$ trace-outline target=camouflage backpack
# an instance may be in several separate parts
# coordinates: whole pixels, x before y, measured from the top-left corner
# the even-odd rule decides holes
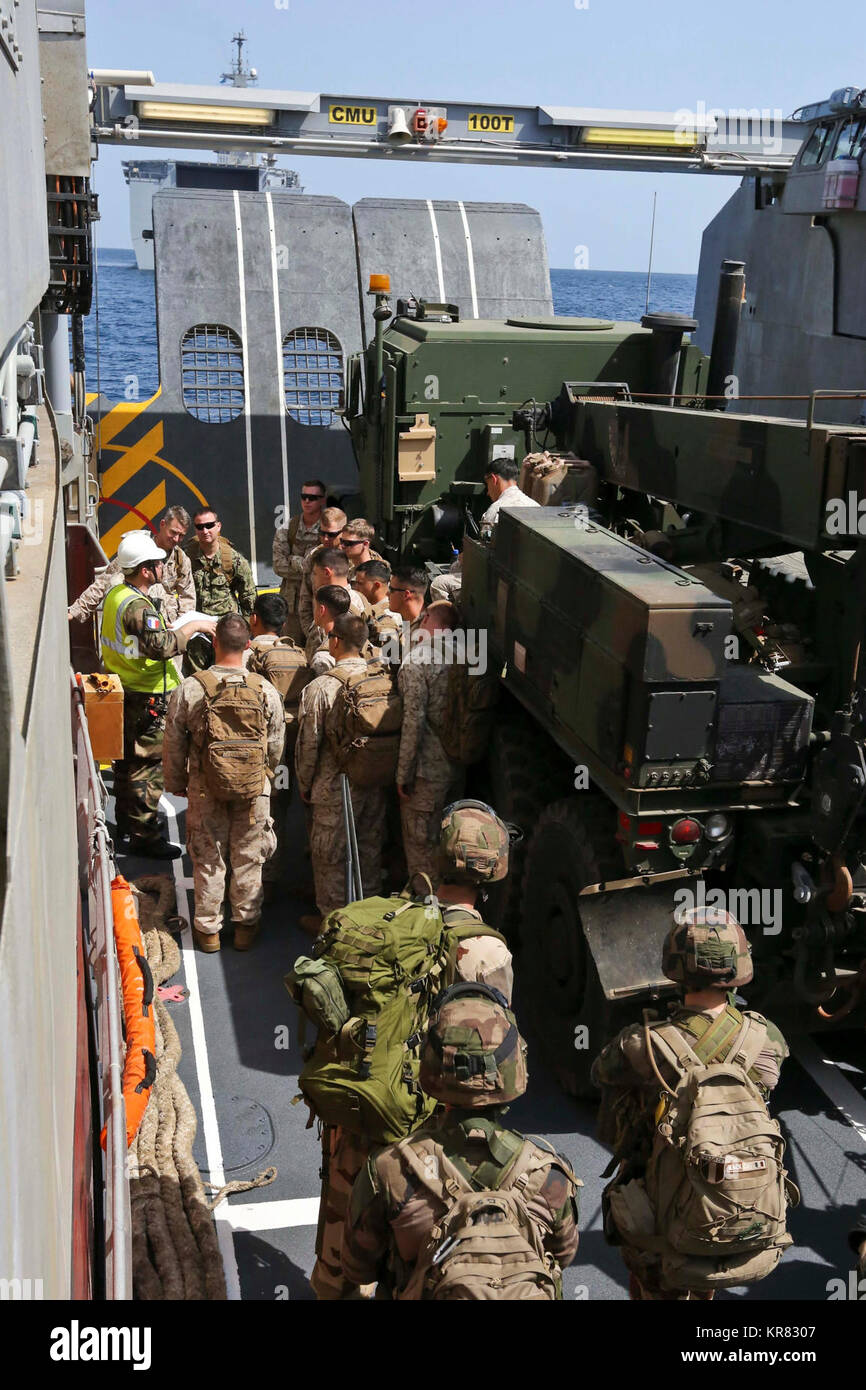
[[[645,1177],[608,1188],[609,1209],[621,1241],[660,1260],[663,1282],[672,1289],[708,1290],[751,1282],[770,1274],[793,1239],[786,1231],[786,1208],[799,1202],[799,1194],[783,1168],[784,1144],[778,1122],[769,1115],[765,1100],[749,1075],[766,1040],[766,1025],[758,1016],[744,1016],[729,1005],[692,1046],[674,1022],[646,1026],[647,1047],[657,1050],[678,1076],[676,1088],[662,1091]]]
[[[528,1300],[551,1301],[561,1298],[561,1276],[551,1255],[544,1250],[541,1231],[530,1212],[523,1192],[532,1173],[549,1165],[550,1159],[532,1142],[480,1116],[472,1118],[472,1127],[489,1130],[488,1140],[491,1156],[475,1173],[456,1156],[419,1154],[410,1140],[400,1146],[401,1157],[411,1170],[414,1187],[428,1190],[445,1210],[431,1230],[405,1289],[397,1295],[400,1299],[428,1301]]]
[[[283,982],[304,1016],[318,1027],[318,1036],[299,1078],[300,1088],[317,1117],[380,1144],[404,1138],[431,1114],[436,1102],[422,1092],[418,1082],[420,1048],[425,1031],[430,998],[439,986],[443,920],[435,897],[421,900],[401,895],[386,898],[373,896],[330,913],[309,957],[300,957]]]
[[[266,785],[268,733],[263,681],[259,675],[245,673],[242,681],[229,681],[209,670],[196,672],[194,676],[204,691],[206,703],[205,734],[202,752],[203,774],[209,790],[215,799],[222,802],[240,802],[252,800],[261,794]]]
[[[290,755],[296,742],[298,717],[301,694],[314,675],[307,662],[304,650],[290,638],[286,637],[266,646],[251,649],[249,670],[267,679],[276,689],[283,700],[287,727],[287,750]]]
[[[440,721],[435,730],[446,754],[452,761],[467,765],[478,762],[486,753],[494,720],[494,711],[499,699],[500,684],[499,671],[471,674],[467,664],[458,662],[449,667],[445,701]]]
[[[328,731],[339,770],[347,774],[352,784],[360,788],[392,786],[395,781],[402,723],[402,700],[389,666],[377,661],[370,661],[364,670],[350,672],[338,667],[327,673],[340,681],[342,687],[329,716]]]

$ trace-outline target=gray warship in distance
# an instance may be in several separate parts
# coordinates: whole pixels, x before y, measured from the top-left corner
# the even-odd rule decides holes
[[[711,351],[721,260],[746,261],[746,291],[738,327],[714,367],[737,388],[715,404],[744,419],[735,446],[748,490],[754,397],[766,397],[770,415],[808,422],[832,476],[856,487],[858,398],[820,399],[820,389],[863,389],[866,290],[856,274],[863,264],[862,95],[851,88],[784,123],[777,150],[767,154],[737,122],[679,131],[671,113],[607,112],[302,93],[159,87],[148,74],[88,70],[83,0],[57,0],[51,10],[0,0],[0,91],[5,157],[0,208],[0,436],[4,578],[0,591],[2,922],[0,926],[0,1098],[4,1184],[0,1201],[0,1273],[5,1297],[131,1297],[132,1230],[123,1099],[119,1087],[124,1048],[108,885],[119,861],[110,838],[110,810],[71,671],[96,669],[94,632],[67,623],[66,606],[114,552],[123,531],[153,521],[168,502],[219,507],[230,537],[254,558],[259,585],[271,583],[270,544],[278,509],[294,510],[302,478],[321,473],[335,497],[389,529],[390,550],[451,541],[454,520],[479,514],[483,466],[501,428],[520,457],[523,426],[511,422],[531,394],[513,372],[492,401],[464,392],[445,402],[429,376],[448,380],[448,333],[507,338],[523,358],[534,344],[541,364],[552,334],[596,355],[595,393],[627,358],[636,375],[635,402],[661,394],[655,346],[662,327],[554,321],[541,220],[524,205],[366,199],[355,206],[281,189],[163,189],[153,197],[161,389],[151,401],[109,402],[85,384],[82,319],[91,309],[95,204],[90,188],[91,142],[125,144],[134,116],[139,146],[404,158],[744,175],[741,186],[705,233],[696,305],[698,347]],[[187,1061],[186,1082],[203,1123],[198,1159],[214,1183],[258,1172],[267,1156],[281,1169],[268,1201],[225,1201],[214,1215],[229,1297],[295,1297],[298,1265],[308,1260],[317,1159],[287,1098],[299,1058],[257,1031],[256,1020],[285,1018],[280,981],[300,900],[291,895],[270,910],[257,952],[201,964],[185,951],[191,1021],[175,1014]],[[401,315],[392,327],[408,357],[414,342],[439,361],[413,388],[376,331],[368,275],[389,273]],[[400,475],[400,440],[423,414],[440,416],[457,443],[430,480]],[[693,405],[708,385],[696,346],[667,353],[688,393]],[[408,387],[405,417],[380,417],[376,399],[384,378],[386,392]],[[230,118],[208,129],[199,109],[216,102]],[[381,448],[392,467],[364,474],[363,458]],[[182,867],[175,876],[181,915],[190,910]],[[183,807],[166,799],[168,824],[177,830]],[[120,861],[128,878],[149,866]],[[537,402],[551,373],[540,365]],[[852,1190],[847,1167],[835,1192]],[[829,419],[842,433],[813,428]]]

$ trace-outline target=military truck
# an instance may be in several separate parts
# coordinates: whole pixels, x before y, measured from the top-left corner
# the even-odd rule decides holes
[[[830,1013],[855,987],[866,950],[866,733],[861,650],[866,612],[866,501],[866,429],[820,423],[822,391],[803,401],[803,420],[725,411],[738,386],[731,373],[743,287],[743,265],[724,263],[711,354],[706,357],[687,339],[696,322],[676,315],[646,315],[639,324],[563,318],[462,319],[456,305],[400,302],[393,320],[386,293],[377,295],[377,335],[366,356],[349,362],[347,416],[357,454],[365,514],[375,519],[388,554],[440,567],[462,546],[462,607],[467,627],[486,633],[489,671],[502,674],[487,760],[474,774],[501,814],[522,824],[527,836],[494,905],[498,921],[523,951],[522,981],[538,1031],[566,1087],[585,1092],[591,1059],[606,1034],[671,988],[660,972],[660,944],[676,907],[703,903],[734,912],[749,933],[757,965],[753,1005],[778,995]],[[503,510],[491,536],[478,535],[488,467],[503,456],[520,466],[523,488],[548,505]],[[857,417],[863,402],[850,391],[840,393]]]

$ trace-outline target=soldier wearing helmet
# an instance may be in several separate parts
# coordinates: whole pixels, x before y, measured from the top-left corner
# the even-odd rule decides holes
[[[673,1088],[679,1079],[671,1063],[652,1050],[647,1036],[654,1023],[673,1023],[704,1063],[725,1061],[740,1036],[745,1018],[754,1020],[765,1028],[765,1043],[748,1074],[766,1099],[778,1083],[781,1064],[789,1054],[784,1037],[775,1025],[755,1012],[737,1009],[733,993],[753,980],[751,950],[743,929],[729,913],[713,906],[678,909],[663,946],[662,969],[666,977],[683,988],[683,998],[664,1021],[647,1014],[645,1023],[628,1026],[607,1046],[593,1064],[592,1080],[602,1091],[598,1136],[612,1147],[619,1167],[610,1187],[643,1176],[651,1149],[661,1082]],[[636,1299],[680,1300],[689,1298],[710,1299],[713,1293],[665,1289],[658,1267],[642,1252],[634,1252],[619,1239],[608,1209],[604,1226],[609,1243],[619,1244],[631,1276],[630,1295]]]
[[[526,1046],[502,994],[484,985],[461,983],[447,990],[437,1003],[422,1054],[420,1080],[423,1090],[443,1102],[446,1110],[412,1135],[371,1155],[355,1182],[343,1235],[342,1256],[346,1277],[359,1283],[379,1282],[379,1292],[400,1300],[433,1298],[432,1280],[412,1280],[423,1251],[461,1192],[519,1190],[558,1285],[561,1271],[573,1261],[578,1245],[577,1181],[566,1159],[505,1127],[501,1120],[507,1105],[524,1093],[527,1085]],[[475,1274],[490,1273],[489,1265],[475,1265]],[[509,1176],[520,1172],[511,1190]]]
[[[104,601],[101,634],[102,661],[107,671],[119,676],[124,692],[124,757],[113,764],[117,835],[130,838],[129,852],[163,859],[179,857],[180,849],[167,844],[160,834],[157,808],[163,788],[162,749],[168,695],[180,684],[172,658],[184,651],[189,637],[199,631],[213,632],[214,622],[194,617],[173,633],[166,625],[158,607],[148,597],[150,590],[162,582],[166,551],[160,548],[147,530],[125,533],[117,550],[117,562],[123,574],[123,582],[110,589]]]
[[[485,885],[507,875],[509,843],[519,832],[506,826],[486,803],[462,800],[446,807],[442,815],[437,856],[438,872],[436,894],[446,931],[447,953],[444,983],[477,982],[495,988],[506,1004],[510,1002],[513,982],[512,957],[503,937],[485,924],[475,905]],[[357,1285],[345,1275],[340,1254],[351,1189],[370,1152],[367,1141],[336,1126],[325,1125],[322,1132],[323,1162],[322,1214],[316,1245],[317,1261],[310,1281],[319,1299],[345,1298],[353,1295]]]
[[[480,981],[498,989],[510,1005],[513,986],[512,958],[504,938],[485,924],[476,904],[488,884],[502,879],[508,874],[510,842],[521,833],[502,822],[490,806],[479,801],[463,800],[448,805],[442,813],[436,862],[438,877],[436,892],[445,925],[453,936],[451,980]]]

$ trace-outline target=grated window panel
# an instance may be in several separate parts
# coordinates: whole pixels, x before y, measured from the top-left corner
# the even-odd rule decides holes
[[[327,330],[315,328],[299,328],[287,335],[283,342],[283,357],[285,402],[287,413],[300,424],[326,426],[333,423],[341,406],[343,389],[343,360],[342,349],[336,337]]]
[[[242,344],[238,335],[225,325],[205,324],[192,327],[184,335],[181,346],[182,389],[184,406],[195,418],[210,423],[226,423],[236,418],[243,412],[245,399]]]

